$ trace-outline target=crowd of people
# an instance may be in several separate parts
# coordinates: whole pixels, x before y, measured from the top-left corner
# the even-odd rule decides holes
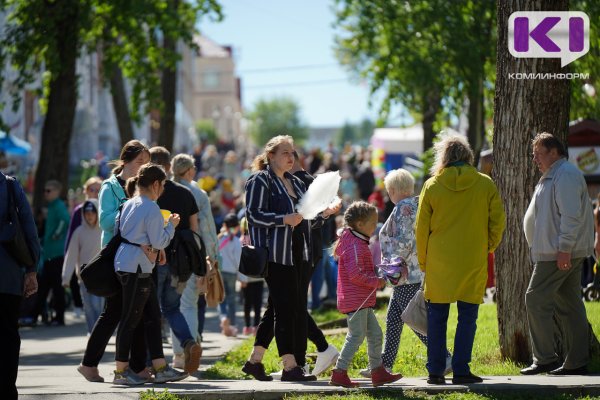
[[[0,174],[0,218],[8,216],[11,191],[35,265],[21,265],[0,245],[0,257],[10,264],[0,272],[0,299],[13,306],[0,331],[12,345],[9,362],[1,364],[2,388],[14,395],[18,357],[18,325],[36,326],[38,320],[51,326],[65,325],[65,290],[70,293],[76,312],[85,316],[88,336],[85,353],[77,370],[90,382],[104,382],[97,368],[111,336],[117,331],[114,384],[132,385],[182,380],[199,368],[206,309],[203,269],[175,257],[181,243],[198,236],[208,265],[218,268],[224,285],[224,300],[219,307],[223,335],[255,335],[254,347],[241,371],[261,381],[272,381],[261,361],[274,338],[282,362],[281,381],[311,381],[332,367],[331,385],[358,387],[346,371],[363,340],[368,342],[369,366],[360,372],[377,387],[403,378],[392,370],[398,351],[403,324],[400,316],[420,288],[427,302],[427,335],[415,332],[427,348],[428,383],[445,384],[445,376],[453,371],[453,383],[477,383],[483,380],[471,372],[470,365],[479,305],[483,300],[488,274],[488,258],[501,242],[505,224],[504,208],[494,181],[474,168],[473,152],[463,136],[445,134],[434,146],[435,164],[419,195],[415,197],[415,179],[406,169],[390,170],[379,188],[369,161],[369,151],[346,146],[340,153],[334,148],[304,153],[289,136],[272,137],[259,155],[237,154],[232,148],[209,145],[195,149],[194,154],[172,154],[162,146],[149,148],[136,139],[125,144],[109,176],[92,176],[66,204],[61,198],[63,183],[53,180],[45,183],[46,208],[32,213],[20,184]],[[534,363],[520,372],[527,375],[547,372],[558,375],[587,373],[587,322],[579,287],[582,260],[594,252],[594,231],[592,211],[582,174],[565,160],[566,152],[560,141],[544,132],[533,139],[533,159],[542,174],[524,219],[524,228],[535,266],[526,298]],[[81,278],[80,269],[117,235],[121,242],[113,263],[121,291],[105,298],[89,294]],[[324,209],[316,218],[307,221],[295,209],[317,174],[340,170],[342,202]],[[340,351],[329,343],[308,312],[319,308],[323,301],[335,301],[340,312],[347,315],[348,333]],[[373,312],[376,291],[386,286],[386,281],[377,271],[377,264],[396,258],[402,259],[406,269],[392,291],[384,334]],[[238,272],[243,244],[268,249],[268,273],[264,279],[247,277]],[[569,350],[562,364],[554,350],[550,324],[554,312],[568,323]],[[457,303],[459,316],[452,355],[445,345],[449,304]],[[163,318],[169,323],[174,360],[169,364],[163,350]],[[311,374],[306,358],[308,339],[317,347],[317,359]],[[236,319],[239,288],[243,293],[243,327]],[[266,310],[262,312],[266,282]]]

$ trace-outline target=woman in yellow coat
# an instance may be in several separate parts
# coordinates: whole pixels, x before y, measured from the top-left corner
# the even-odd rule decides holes
[[[446,135],[434,145],[435,163],[431,171],[432,177],[426,182],[420,195],[416,223],[417,254],[420,267],[425,273],[425,297],[428,302],[428,357],[427,366],[429,373],[428,384],[445,384],[443,373],[445,367],[447,322],[450,303],[457,302],[458,318],[452,363],[454,384],[480,383],[482,379],[472,374],[469,366],[476,329],[478,310],[484,296],[487,277],[487,255],[499,245],[505,225],[505,214],[497,188],[488,176],[478,173],[473,166],[473,153],[465,138],[459,135]]]

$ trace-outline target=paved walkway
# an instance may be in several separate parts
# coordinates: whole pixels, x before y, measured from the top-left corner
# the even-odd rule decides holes
[[[206,380],[201,378],[201,372],[180,382],[163,385],[144,385],[139,387],[127,388],[112,385],[112,372],[114,368],[114,336],[110,343],[99,369],[106,383],[88,383],[77,373],[76,367],[80,361],[87,340],[83,319],[76,320],[68,313],[66,326],[26,328],[22,330],[22,344],[18,384],[21,399],[31,400],[62,399],[80,400],[83,394],[87,400],[122,399],[137,399],[140,392],[151,388],[159,392],[166,388],[171,392],[184,395],[194,399],[280,399],[287,393],[344,393],[344,390],[329,386],[326,377],[318,381],[304,384],[281,382],[260,382],[252,380],[231,381],[227,380]],[[457,385],[433,386],[427,384],[424,378],[405,378],[387,388],[395,391],[420,390],[432,393],[443,391],[501,392],[528,391],[537,395],[563,393],[575,395],[600,395],[600,376],[558,377],[539,376],[533,377],[503,377],[495,376],[486,378],[483,384],[464,386]],[[201,370],[204,370],[239,342],[242,338],[225,338],[219,332],[216,311],[209,311],[203,345],[204,351]],[[171,349],[167,344],[165,353],[170,360]],[[360,380],[368,390],[371,386],[367,380]]]

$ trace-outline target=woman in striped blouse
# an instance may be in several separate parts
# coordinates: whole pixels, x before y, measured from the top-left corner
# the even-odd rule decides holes
[[[269,252],[268,274],[266,280],[269,290],[269,299],[267,309],[272,308],[275,316],[274,332],[279,354],[282,358],[284,369],[281,380],[286,381],[304,381],[317,379],[314,375],[305,375],[304,370],[297,365],[295,354],[301,354],[306,345],[306,303],[303,299],[301,279],[304,268],[310,268],[310,230],[309,221],[303,220],[302,216],[295,212],[296,205],[306,190],[304,183],[289,172],[294,164],[294,146],[292,137],[280,135],[272,138],[266,145],[263,153],[256,157],[253,164],[254,173],[248,180],[245,187],[246,195],[246,213],[251,241],[254,246],[268,248]],[[262,360],[265,351],[272,338],[273,324],[262,320],[257,329],[255,344],[252,354],[241,370],[259,380],[273,380],[265,372]]]

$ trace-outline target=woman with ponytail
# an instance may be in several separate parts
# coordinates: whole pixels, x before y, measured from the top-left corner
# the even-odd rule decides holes
[[[140,167],[148,162],[150,158],[148,148],[138,140],[133,140],[126,143],[122,149],[112,176],[102,182],[99,194],[99,224],[102,231],[101,236],[101,244],[104,248],[114,235],[115,223],[120,206],[131,196],[126,194],[126,180],[136,176]],[[104,378],[99,375],[98,366],[110,338],[113,334],[119,322],[121,316],[122,300],[120,293],[106,299],[104,308],[89,337],[83,359],[77,370],[90,382],[103,382]],[[132,368],[144,378],[148,378],[150,374],[145,367],[145,344],[143,340],[136,342],[132,349]],[[143,336],[143,326],[138,326],[138,332]]]
[[[117,276],[122,288],[122,308],[116,341],[116,367],[113,384],[134,385],[145,383],[149,379],[142,378],[129,367],[129,358],[132,344],[141,339],[136,329],[142,321],[154,374],[154,383],[164,383],[183,379],[189,375],[177,371],[167,365],[163,354],[161,327],[161,317],[156,288],[151,275],[157,262],[163,264],[167,261],[163,250],[170,243],[180,219],[179,214],[172,214],[166,222],[156,202],[163,192],[167,176],[162,167],[155,164],[146,164],[140,168],[137,176],[129,179],[126,186],[128,194],[133,196],[123,206],[119,223],[115,228],[119,230],[124,239],[117,251],[114,263]],[[150,252],[144,251],[142,245],[150,247]]]

